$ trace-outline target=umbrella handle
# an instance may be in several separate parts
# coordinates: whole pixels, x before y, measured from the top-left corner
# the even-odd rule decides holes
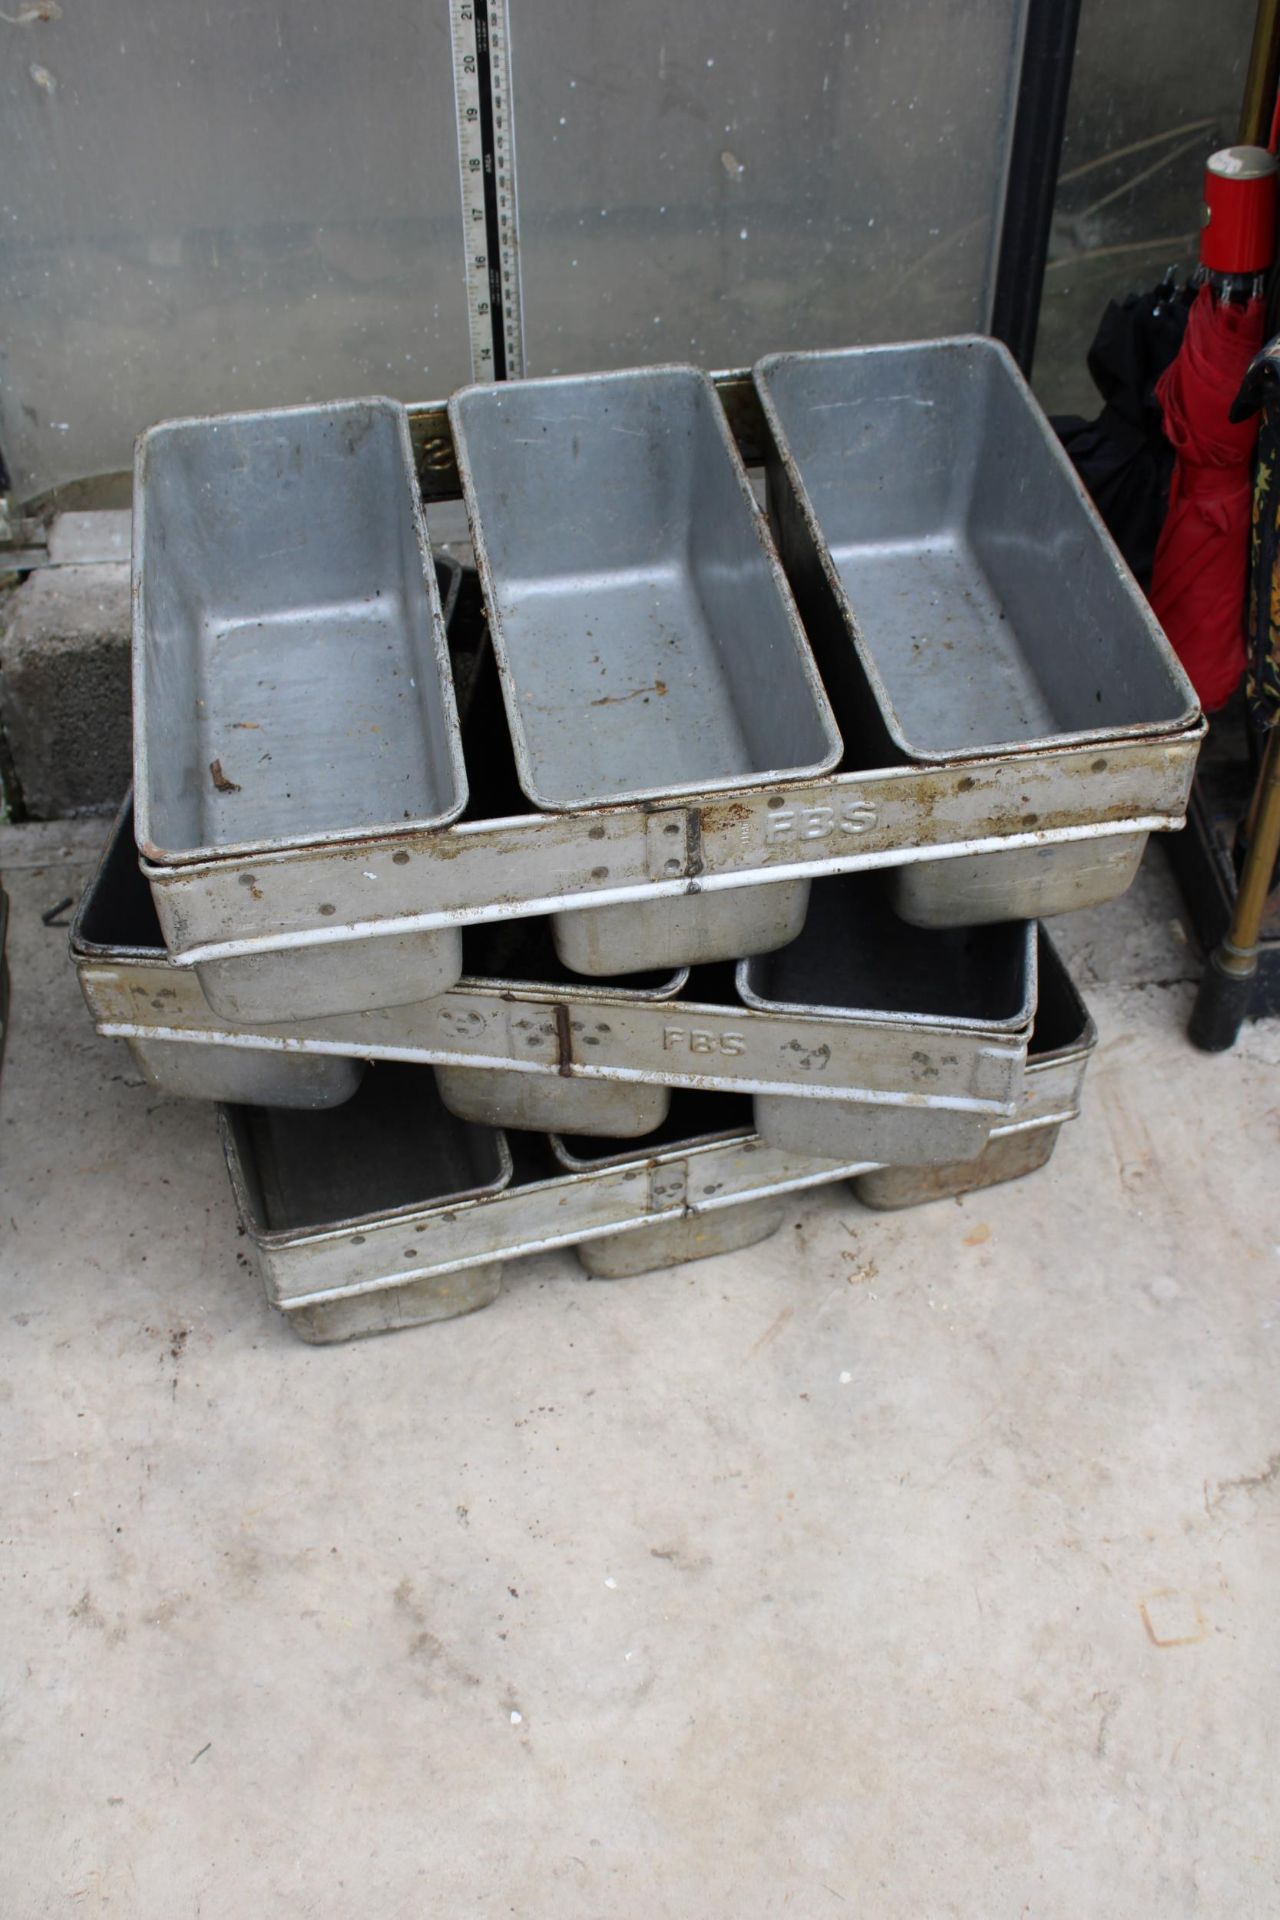
[[[1280,843],[1280,726],[1279,722],[1270,729],[1253,805],[1254,828],[1246,853],[1231,921],[1225,937],[1209,958],[1188,1026],[1188,1037],[1201,1051],[1222,1052],[1232,1048],[1249,1013],[1258,961],[1258,937]]]

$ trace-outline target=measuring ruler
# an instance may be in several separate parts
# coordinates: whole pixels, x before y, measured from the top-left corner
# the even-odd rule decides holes
[[[523,342],[515,186],[515,162],[510,80],[510,52],[505,0],[449,0],[463,213],[465,271],[473,376],[477,382],[519,377],[523,370]]]

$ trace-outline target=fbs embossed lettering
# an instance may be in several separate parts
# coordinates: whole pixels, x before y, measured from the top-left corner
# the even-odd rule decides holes
[[[716,1033],[710,1030],[693,1027],[666,1026],[663,1035],[664,1051],[684,1051],[699,1055],[715,1054],[730,1057],[742,1055],[745,1050],[745,1035],[733,1032]]]

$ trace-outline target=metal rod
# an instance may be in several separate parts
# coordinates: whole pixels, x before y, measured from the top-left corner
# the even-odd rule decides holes
[[[1248,846],[1230,925],[1220,945],[1211,955],[1199,988],[1188,1031],[1193,1044],[1207,1052],[1225,1051],[1234,1045],[1249,1009],[1258,962],[1258,938],[1280,842],[1280,726],[1271,728],[1258,782],[1254,831]]]
[[[1268,140],[1280,72],[1280,0],[1258,0],[1252,41],[1248,62],[1237,138],[1240,144],[1265,146]]]
[[[1064,131],[1081,0],[1029,0],[989,332],[1008,346],[1025,375],[1030,373],[1035,344]]]
[[[1280,848],[1280,726],[1271,728],[1259,777],[1253,832],[1247,849],[1229,936],[1235,946],[1255,945],[1262,916],[1270,890],[1271,871]]]

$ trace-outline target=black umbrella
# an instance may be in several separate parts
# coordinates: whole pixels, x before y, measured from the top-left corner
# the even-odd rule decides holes
[[[1089,372],[1105,404],[1092,422],[1076,416],[1059,416],[1051,422],[1120,550],[1144,589],[1149,588],[1156,545],[1167,507],[1174,457],[1162,429],[1162,410],[1154,386],[1177,355],[1186,327],[1193,289],[1179,286],[1171,274],[1155,288],[1107,304],[1087,357]]]

